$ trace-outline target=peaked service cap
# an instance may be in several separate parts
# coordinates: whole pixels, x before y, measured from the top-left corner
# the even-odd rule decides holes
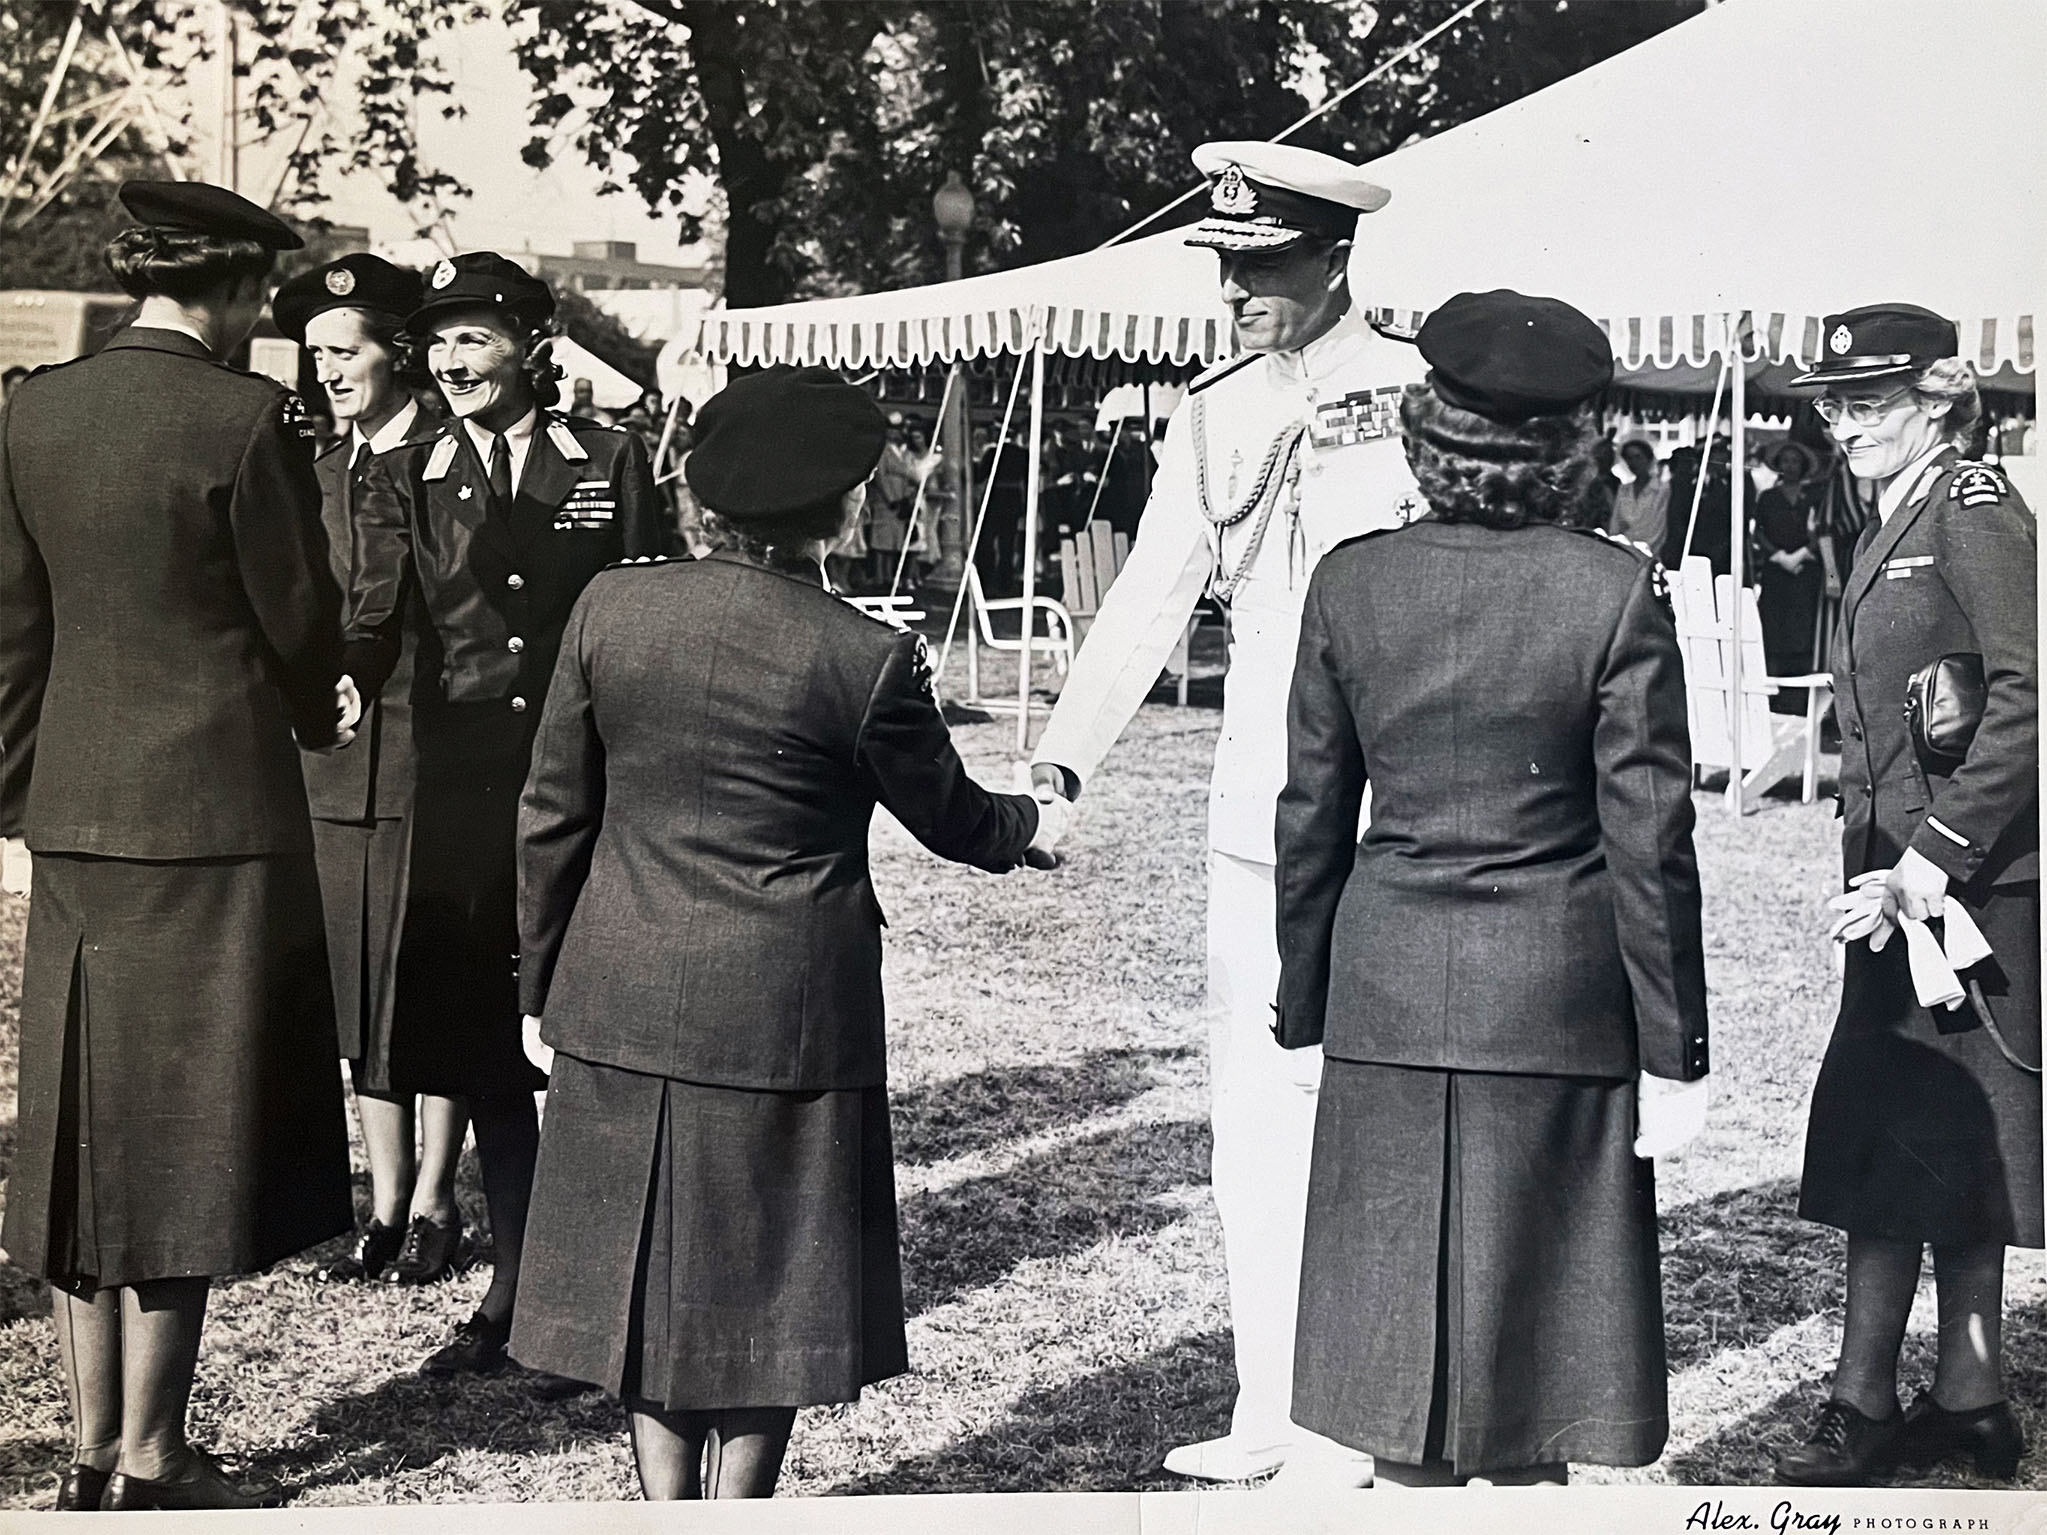
[[[1255,141],[1220,141],[1199,145],[1192,157],[1195,168],[1210,179],[1210,213],[1186,236],[1187,245],[1226,251],[1264,251],[1284,249],[1305,238],[1351,239],[1358,215],[1378,210],[1390,200],[1391,192],[1362,176],[1358,167],[1340,158],[1296,146]]]
[[[491,251],[472,251],[441,260],[428,272],[419,306],[407,317],[406,330],[420,336],[435,314],[458,308],[495,308],[517,320],[537,324],[553,318],[556,300],[549,285],[506,257]]]
[[[120,186],[118,197],[128,213],[144,226],[250,240],[273,252],[304,248],[304,239],[279,217],[228,189],[202,182],[130,180]]]
[[[1822,324],[1822,356],[1810,370],[1790,380],[1791,386],[1819,386],[1898,377],[1960,352],[1956,323],[1917,305],[1884,302],[1826,316]]]

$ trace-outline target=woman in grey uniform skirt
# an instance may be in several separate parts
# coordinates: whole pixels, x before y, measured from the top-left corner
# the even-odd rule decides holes
[[[101,353],[31,377],[9,398],[0,426],[0,828],[33,850],[33,884],[23,976],[19,1138],[0,1241],[21,1268],[49,1278],[77,1440],[58,1508],[247,1507],[276,1495],[275,1484],[238,1485],[184,1436],[210,1276],[258,1269],[350,1229],[348,1161],[318,884],[296,748],[346,745],[359,705],[344,675],[339,588],[329,568],[307,415],[296,394],[223,364],[260,315],[274,252],[302,244],[289,227],[229,191],[192,183],[128,183],[121,200],[140,223],[109,243],[108,267],[142,308]]]
[[[1038,830],[1055,836],[1065,808],[985,791],[966,776],[934,699],[923,639],[868,618],[827,589],[820,560],[856,517],[883,442],[883,417],[866,395],[822,369],[777,368],[739,380],[704,406],[686,474],[720,546],[704,560],[624,565],[594,579],[570,616],[520,810],[521,1004],[555,1053],[512,1347],[523,1363],[603,1385],[627,1404],[642,1490],[649,1499],[770,1495],[799,1405],[857,1400],[861,1388],[907,1368],[886,1087],[879,908],[868,877],[868,828],[877,802],[938,855],[998,872],[1020,863]]]
[[[1704,1118],[1707,1047],[1699,888],[1692,845],[1691,768],[1681,657],[1655,561],[1584,526],[1596,428],[1586,402],[1610,380],[1612,355],[1600,328],[1565,304],[1506,292],[1458,295],[1429,315],[1417,343],[1432,372],[1402,402],[1403,440],[1429,515],[1337,547],[1317,567],[1309,588],[1289,710],[1289,779],[1276,813],[1281,1044],[1325,1048],[1307,1205],[1293,1415],[1302,1426],[1374,1455],[1376,1477],[1403,1483],[1564,1480],[1569,1461],[1635,1466],[1656,1460],[1667,1437],[1666,1371],[1651,1155],[1671,1148]],[[1374,790],[1370,829],[1354,842],[1366,783]]]
[[[1885,303],[1826,318],[1827,353],[1799,382],[1824,388],[1817,407],[1856,478],[1876,490],[1878,517],[1864,530],[1844,592],[1833,661],[1841,736],[1844,882],[1835,935],[1848,943],[1840,1012],[1814,1089],[1800,1198],[1802,1216],[1846,1231],[1846,1306],[1838,1370],[1808,1442],[1778,1458],[1779,1479],[1797,1485],[1862,1484],[1896,1466],[1925,1466],[1966,1454],[1982,1474],[2012,1479],[2025,1445],[2002,1380],[2001,1329],[2005,1248],[2043,1246],[2036,588],[2035,518],[1998,469],[1962,458],[1982,412],[1954,323],[1917,306]],[[1979,658],[1985,683],[1979,727],[1959,759],[1921,760],[1903,718],[1908,679],[1930,663],[1955,654]],[[1943,922],[1952,910],[1965,910],[1994,953],[1966,971],[1978,992],[1953,1011],[1919,1005],[1898,918]],[[1907,1412],[1898,1403],[1899,1351],[1929,1245],[1938,1289],[1939,1345],[1935,1378]]]

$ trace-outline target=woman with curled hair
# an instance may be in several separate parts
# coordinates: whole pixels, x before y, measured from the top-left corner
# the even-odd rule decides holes
[[[1611,379],[1612,355],[1600,328],[1566,304],[1502,291],[1457,296],[1432,313],[1416,340],[1432,371],[1403,400],[1404,447],[1429,512],[1414,523],[1337,546],[1310,579],[1288,713],[1289,780],[1277,806],[1280,1044],[1325,1052],[1307,1209],[1292,1415],[1302,1426],[1373,1455],[1376,1477],[1401,1484],[1564,1481],[1569,1461],[1634,1466],[1657,1459],[1668,1429],[1652,1156],[1674,1149],[1703,1123],[1708,1063],[1699,890],[1691,838],[1690,757],[1680,650],[1653,559],[1581,525],[1597,463],[1590,401]],[[1370,784],[1371,826],[1358,840],[1360,801]]]
[[[362,681],[382,688],[409,626],[418,637],[411,698],[416,767],[407,894],[398,946],[388,1048],[388,1085],[395,1092],[458,1100],[475,1134],[494,1251],[492,1280],[474,1315],[420,1367],[428,1374],[493,1373],[504,1368],[539,1130],[533,1094],[546,1082],[522,1054],[516,992],[517,935],[515,853],[517,802],[565,622],[584,586],[608,564],[666,553],[668,538],[644,451],[636,435],[552,412],[558,374],[545,344],[556,328],[549,287],[497,253],[475,252],[444,260],[432,270],[406,327],[451,414],[432,434],[370,459],[357,518],[350,637],[373,646],[379,663]],[[402,1281],[441,1278],[457,1259],[461,1235],[452,1206],[443,1215],[415,1209],[391,1272]]]
[[[2037,730],[2036,531],[2033,516],[1999,470],[1964,457],[1980,430],[1981,406],[1952,321],[1914,305],[1882,304],[1826,318],[1824,359],[1794,383],[1821,389],[1816,406],[1853,475],[1876,494],[1877,517],[1864,530],[1844,587],[1833,657],[1842,763],[1844,893],[1834,899],[1834,937],[1847,945],[1840,1011],[1813,1091],[1799,1213],[1846,1232],[1846,1308],[1837,1370],[1808,1442],[1778,1457],[1779,1480],[1800,1485],[1860,1484],[1897,1467],[1920,1468],[1965,1455],[1982,1475],[2012,1479],[2025,1445],[2001,1377],[2004,1249],[2043,1246]],[[1917,742],[1904,714],[1911,678],[1944,658],[1980,673],[1980,721],[1969,738]],[[1939,1324],[1935,1377],[1907,1412],[1899,1410],[1899,1353],[1928,1245],[1932,1250]],[[1954,1007],[1924,995],[1915,978],[1942,952],[1959,970]],[[1987,960],[1964,950],[1966,926],[1989,944]]]
[[[349,1229],[348,1161],[317,873],[298,753],[347,745],[359,706],[344,673],[340,589],[329,563],[308,416],[296,394],[225,364],[261,313],[274,253],[303,243],[284,223],[225,189],[190,183],[127,183],[120,197],[139,224],[111,241],[107,264],[141,308],[101,352],[25,380],[0,414],[0,816],[11,894],[32,894],[22,981],[19,1133],[0,1238],[16,1265],[48,1279],[75,1434],[73,1461],[56,1492],[58,1509],[237,1508],[273,1500],[276,1483],[235,1480],[186,1439],[186,1414],[212,1276],[257,1270]]]
[[[738,379],[704,406],[686,473],[719,546],[702,560],[625,568],[594,580],[570,619],[520,812],[521,997],[537,1054],[552,1052],[550,1094],[514,1345],[522,1360],[601,1384],[626,1404],[641,1487],[648,1500],[771,1495],[799,1406],[843,1402],[907,1367],[886,1079],[880,909],[868,873],[869,824],[879,803],[936,855],[1000,872],[1057,835],[1066,806],[983,790],[966,775],[934,697],[923,638],[872,619],[830,593],[821,561],[858,515],[883,445],[883,415],[865,394],[824,369],[779,367]]]

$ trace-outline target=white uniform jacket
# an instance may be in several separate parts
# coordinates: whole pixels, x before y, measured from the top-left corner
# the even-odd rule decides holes
[[[1032,759],[1062,765],[1087,780],[1153,686],[1200,598],[1220,572],[1231,608],[1230,650],[1222,730],[1210,781],[1210,845],[1214,850],[1268,865],[1274,861],[1274,808],[1287,774],[1286,706],[1308,579],[1323,553],[1341,540],[1401,523],[1419,507],[1399,435],[1399,402],[1405,385],[1422,379],[1425,365],[1412,345],[1379,333],[1353,308],[1332,330],[1299,351],[1269,354],[1192,387],[1171,419],[1151,495],[1129,559],[1105,598]],[[1277,483],[1268,490],[1263,533],[1245,564],[1261,507],[1220,530],[1213,521],[1253,502],[1269,462]]]

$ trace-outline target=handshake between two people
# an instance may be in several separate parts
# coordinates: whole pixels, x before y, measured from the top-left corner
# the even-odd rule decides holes
[[[319,754],[330,754],[348,746],[356,738],[356,728],[363,714],[363,705],[359,691],[351,676],[343,674],[335,685],[336,717],[336,728],[333,740],[328,744],[307,748]]]
[[[1024,862],[1028,867],[1045,870],[1058,867],[1061,862],[1054,849],[1071,824],[1075,805],[1063,790],[1064,771],[1046,763],[1033,768],[1029,763],[1019,760],[1013,764],[1013,792],[1030,795],[1039,807],[1037,828],[1024,853]]]

